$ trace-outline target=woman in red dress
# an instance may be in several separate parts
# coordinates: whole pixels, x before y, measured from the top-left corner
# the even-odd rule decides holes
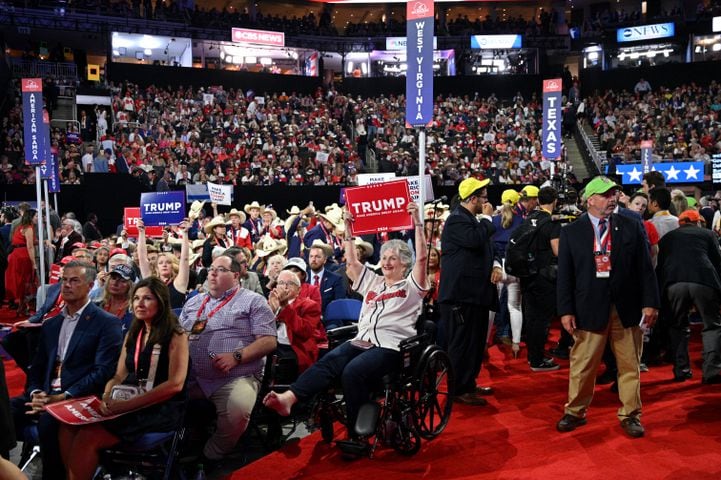
[[[18,303],[17,316],[26,316],[30,313],[26,302],[27,298],[35,295],[36,281],[36,265],[34,244],[35,240],[34,230],[37,219],[36,210],[30,209],[24,213],[20,223],[12,235],[11,242],[13,249],[8,258],[8,265],[5,275],[6,296],[9,301]]]

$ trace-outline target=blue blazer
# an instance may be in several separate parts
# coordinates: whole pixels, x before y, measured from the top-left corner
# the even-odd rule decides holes
[[[322,313],[324,314],[327,306],[330,302],[336,299],[341,299],[347,297],[342,277],[339,275],[330,271],[329,271],[327,267],[324,270],[323,276],[320,282],[320,290],[322,305]],[[313,282],[312,271],[308,270],[308,283],[312,284]]]
[[[45,300],[43,304],[40,309],[38,309],[36,313],[28,319],[28,323],[41,323],[44,316],[52,309],[56,302],[59,296],[61,288],[61,283],[59,282],[55,284],[49,285],[46,291],[46,295]]]
[[[122,344],[121,324],[118,318],[104,311],[91,302],[85,309],[71,337],[62,367],[61,378],[62,389],[73,397],[79,397],[94,394],[101,394],[107,381],[114,375]],[[28,386],[28,393],[38,389],[49,393],[54,370],[54,365],[58,350],[59,335],[64,318],[61,314],[46,321],[41,328],[41,333],[38,347],[30,367]]]

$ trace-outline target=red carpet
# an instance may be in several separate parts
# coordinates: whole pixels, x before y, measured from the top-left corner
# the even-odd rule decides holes
[[[11,360],[5,360],[4,365],[6,377],[6,381],[8,386],[10,397],[13,397],[21,394],[23,390],[26,378],[24,372],[16,366],[15,362]],[[16,311],[8,309],[7,306],[0,308],[0,326],[9,326],[24,319],[16,317]]]
[[[721,479],[721,385],[705,386],[700,385],[700,330],[695,327],[692,339],[693,379],[682,384],[674,383],[670,366],[655,367],[642,375],[643,423],[647,430],[645,438],[631,439],[624,434],[616,417],[618,397],[609,391],[609,386],[598,386],[588,417],[588,425],[566,434],[556,433],[555,423],[562,415],[567,389],[568,362],[561,362],[562,370],[546,373],[530,373],[525,357],[515,360],[495,346],[490,349],[490,365],[482,372],[479,384],[493,386],[496,390],[487,407],[455,406],[449,427],[432,442],[425,442],[417,455],[409,458],[401,456],[388,447],[378,447],[375,459],[364,459],[349,463],[343,460],[335,448],[322,442],[319,432],[294,443],[235,472],[230,478],[236,480],[252,478],[275,479],[430,479],[530,479],[563,478],[592,479],[636,478],[641,479]]]

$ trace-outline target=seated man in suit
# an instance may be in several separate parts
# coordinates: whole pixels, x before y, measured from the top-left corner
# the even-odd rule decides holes
[[[294,378],[287,378],[289,382],[294,380],[298,373],[302,373],[318,359],[318,341],[325,338],[325,330],[320,320],[321,312],[320,306],[313,300],[299,296],[301,285],[299,278],[292,272],[288,270],[282,270],[278,277],[277,285],[269,295],[268,304],[275,314],[277,319],[278,339],[277,353],[279,358],[291,359],[297,367],[296,372],[287,372]]]
[[[40,446],[42,454],[44,479],[60,479],[64,471],[59,455],[57,422],[48,414],[44,412],[45,405],[74,397],[93,395],[101,396],[106,382],[113,376],[122,341],[120,320],[90,302],[88,294],[95,280],[96,270],[83,262],[73,261],[64,266],[61,281],[61,294],[65,304],[60,314],[46,321],[41,328],[39,345],[31,364],[27,388],[25,394],[12,400],[11,406],[17,435],[21,438],[24,427],[34,418],[38,419]]]
[[[326,262],[328,258],[328,253],[325,248],[316,243],[310,248],[309,257],[309,264],[310,270],[308,278],[308,282],[312,285],[318,286],[320,290],[322,306],[321,305],[323,314],[328,304],[335,299],[346,298],[346,293],[341,276],[333,272],[329,271],[326,267]]]

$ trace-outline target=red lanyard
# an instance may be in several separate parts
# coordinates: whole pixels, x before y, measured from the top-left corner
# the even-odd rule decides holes
[[[232,295],[230,295],[210,312],[209,313],[206,318],[208,320],[223,307],[232,300],[237,293],[240,288],[236,288]],[[206,305],[211,298],[209,294],[203,301],[197,313],[197,320],[200,320],[203,311]]]
[[[115,314],[116,317],[121,318],[124,316],[123,311],[127,309],[127,306],[122,306],[124,307],[119,308],[117,314]],[[110,305],[109,303],[105,309],[107,312],[112,314],[111,310],[110,309]]]
[[[136,342],[136,349],[134,355],[135,371],[136,377],[137,379],[138,373],[138,367],[140,351],[142,347],[142,339],[144,335],[145,331],[145,327],[143,327],[141,331],[139,333]]]

